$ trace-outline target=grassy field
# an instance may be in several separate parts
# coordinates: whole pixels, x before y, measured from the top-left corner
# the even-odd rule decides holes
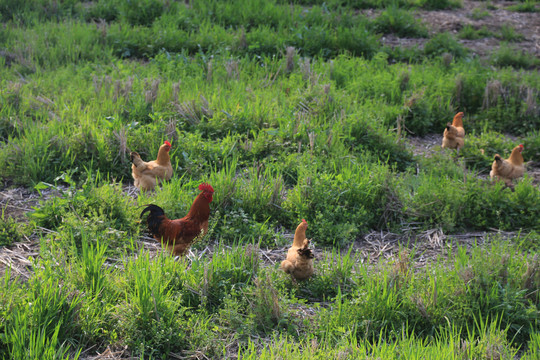
[[[540,192],[538,179],[528,173],[511,189],[487,179],[494,153],[507,157],[514,146],[524,144],[524,158],[533,169],[540,157],[540,58],[514,47],[526,38],[506,23],[496,31],[466,26],[457,34],[435,31],[416,14],[461,9],[464,3],[444,0],[353,1],[211,0],[180,2],[168,0],[24,0],[0,0],[0,237],[2,273],[0,292],[0,357],[7,359],[98,359],[102,358],[181,359],[227,358],[258,359],[540,359],[540,234]],[[209,233],[187,258],[175,259],[150,243],[139,217],[143,204],[156,203],[173,219],[186,215],[201,182],[209,182],[215,190]],[[132,186],[130,152],[138,151],[146,161],[154,158],[164,139],[172,143],[173,178],[154,192],[137,193]],[[304,217],[315,248],[315,276],[297,284],[278,269],[295,228]],[[420,152],[410,140],[439,134],[457,111],[465,112],[466,145],[459,155],[436,146]],[[502,6],[518,15],[539,11],[538,1],[488,5],[470,18],[486,17]],[[472,38],[499,41],[498,50],[485,57],[466,45]],[[21,244],[37,251],[24,254],[24,272],[8,256]],[[421,39],[423,46],[388,46],[387,38]],[[370,233],[381,234],[379,251],[364,252]],[[24,212],[8,193],[26,193]],[[467,232],[474,232],[478,241],[458,241]],[[438,238],[422,236],[436,228]],[[400,239],[389,243],[382,234]]]

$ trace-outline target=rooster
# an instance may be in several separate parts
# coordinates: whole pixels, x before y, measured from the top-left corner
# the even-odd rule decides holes
[[[460,112],[455,115],[452,123],[447,123],[446,129],[444,130],[442,144],[442,148],[448,148],[457,150],[457,154],[459,155],[459,150],[464,147],[464,142],[465,130],[464,132],[462,117],[463,119],[464,113]]]
[[[204,183],[199,185],[199,190],[201,191],[195,199],[187,215],[181,219],[171,220],[166,217],[163,209],[156,205],[149,205],[141,212],[141,219],[146,212],[150,212],[146,221],[150,232],[158,242],[163,243],[173,255],[183,255],[197,238],[204,236],[208,230],[208,224],[210,212],[210,208],[209,204],[212,202],[214,190],[210,184]]]
[[[310,277],[314,272],[313,261],[314,255],[312,251],[309,247],[310,240],[306,238],[305,233],[308,225],[306,220],[302,219],[302,221],[298,226],[295,232],[293,243],[288,251],[286,260],[282,261],[280,268],[297,280],[304,280]]]
[[[143,161],[137,152],[131,152],[132,170],[132,175],[134,179],[134,185],[141,190],[153,190],[156,185],[156,180],[160,183],[164,180],[168,180],[172,177],[173,171],[170,159],[169,152],[171,148],[171,145],[169,141],[165,141],[160,147],[158,152],[157,159],[152,161],[146,162]]]
[[[524,146],[521,144],[513,149],[509,158],[503,160],[499,154],[495,154],[490,175],[491,179],[499,179],[504,181],[507,186],[512,187],[512,180],[523,176],[525,169],[524,164],[524,160],[522,154],[523,149],[524,151]]]

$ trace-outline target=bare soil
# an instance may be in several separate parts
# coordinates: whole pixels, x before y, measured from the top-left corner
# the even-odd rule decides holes
[[[464,0],[462,8],[449,10],[431,11],[420,10],[416,12],[416,18],[421,19],[427,26],[432,35],[443,32],[449,32],[455,35],[464,27],[469,25],[477,30],[484,27],[495,34],[500,34],[502,26],[509,26],[523,36],[523,40],[511,44],[517,49],[540,58],[540,16],[539,12],[531,13],[517,12],[508,10],[509,6],[519,4],[519,2],[499,1],[478,1]],[[474,54],[482,58],[488,57],[499,48],[503,40],[493,37],[488,37],[475,40],[458,40]],[[393,47],[397,46],[408,47],[418,46],[421,50],[428,39],[416,38],[399,38],[394,35],[387,35],[381,39],[384,45]],[[365,14],[371,17],[376,16],[381,10],[365,10]],[[486,16],[479,19],[477,14],[486,13]]]

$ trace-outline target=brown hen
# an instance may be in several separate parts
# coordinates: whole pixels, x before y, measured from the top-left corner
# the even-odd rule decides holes
[[[305,234],[308,225],[306,220],[302,219],[302,221],[298,226],[296,230],[292,246],[289,248],[286,260],[282,261],[280,268],[297,280],[304,280],[309,278],[314,272],[313,261],[314,255],[312,251],[309,247],[310,240],[307,239]]]
[[[464,113],[459,111],[454,117],[452,124],[448,123],[445,130],[444,129],[442,144],[442,148],[456,149],[459,156],[459,151],[464,145],[464,140],[465,130],[464,132],[462,117],[463,119]]]
[[[513,149],[509,158],[503,160],[499,154],[494,155],[494,160],[492,164],[492,169],[489,176],[493,179],[503,180],[507,186],[512,187],[512,180],[516,179],[523,176],[525,171],[524,160],[522,154],[523,149],[524,151],[524,146],[520,144]]]
[[[137,152],[131,152],[132,170],[132,175],[134,179],[134,185],[141,190],[153,190],[158,182],[160,183],[164,180],[168,180],[172,177],[173,171],[170,159],[169,152],[171,145],[169,141],[165,141],[160,147],[156,160],[147,162],[143,161]]]

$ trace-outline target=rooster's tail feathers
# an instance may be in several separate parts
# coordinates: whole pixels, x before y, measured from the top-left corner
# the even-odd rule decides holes
[[[153,235],[158,234],[160,225],[163,220],[165,216],[164,210],[160,207],[156,205],[152,204],[146,207],[141,213],[141,219],[145,213],[149,212],[147,219],[148,228]]]
[[[152,204],[149,205],[147,205],[145,209],[144,208],[140,215],[142,219],[142,217],[145,213],[149,211],[150,212],[150,216],[158,216],[163,215],[165,214],[163,209],[160,207],[156,205]]]

